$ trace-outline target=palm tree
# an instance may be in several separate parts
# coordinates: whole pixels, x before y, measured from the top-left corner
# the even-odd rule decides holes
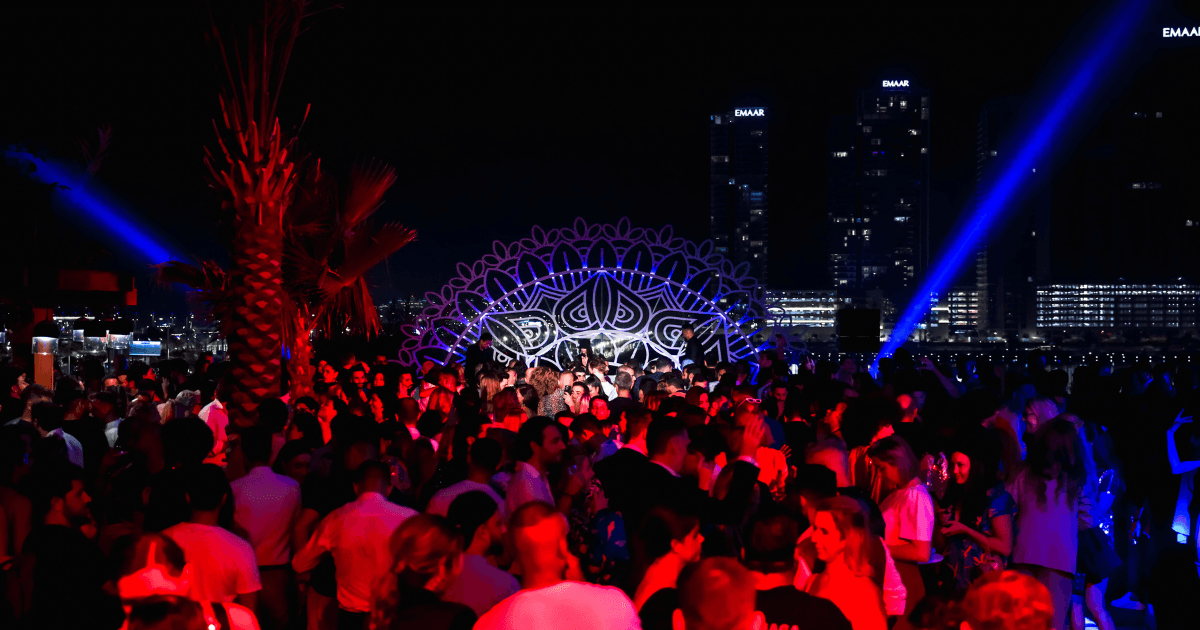
[[[415,231],[393,222],[375,228],[369,220],[381,204],[383,195],[396,180],[393,168],[382,165],[359,166],[352,169],[349,192],[343,204],[338,203],[335,185],[316,162],[297,183],[297,191],[285,222],[281,274],[282,299],[278,331],[290,357],[287,363],[293,397],[310,394],[313,375],[311,337],[313,333],[329,337],[347,334],[371,337],[379,333],[378,318],[365,276],[369,270],[415,238]],[[239,301],[231,289],[232,277],[211,260],[196,265],[171,260],[158,268],[160,281],[182,283],[196,289],[198,301],[210,310],[210,317],[222,323],[222,331],[228,336]]]
[[[173,260],[159,266],[159,278],[166,282],[181,282],[196,288],[228,340],[230,368],[225,381],[231,393],[229,420],[240,425],[252,424],[258,403],[278,394],[284,347],[291,349],[294,378],[301,390],[311,381],[309,335],[315,329],[331,332],[333,325],[370,334],[378,330],[378,320],[362,274],[415,237],[415,232],[393,224],[373,231],[366,222],[395,178],[391,168],[380,167],[356,170],[343,212],[337,212],[336,192],[317,161],[306,168],[298,166],[294,136],[282,131],[276,115],[278,94],[306,5],[306,0],[263,0],[261,15],[251,15],[248,41],[243,50],[236,35],[222,33],[214,17],[208,38],[224,68],[225,82],[220,94],[221,120],[214,121],[220,154],[206,150],[207,179],[220,196],[224,222],[230,231],[230,265],[227,272],[209,260],[195,266]],[[234,2],[235,11],[246,5]]]

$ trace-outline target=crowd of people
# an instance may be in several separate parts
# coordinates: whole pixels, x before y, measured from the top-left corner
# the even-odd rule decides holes
[[[772,350],[728,364],[705,356],[687,328],[683,366],[661,357],[641,366],[592,355],[587,345],[566,369],[496,360],[486,334],[460,362],[407,368],[381,354],[364,361],[350,353],[320,361],[310,395],[264,400],[247,427],[229,423],[225,366],[207,355],[195,362],[133,363],[113,376],[94,363],[44,388],[19,367],[7,368],[0,398],[0,563],[5,591],[0,626],[13,628],[248,629],[666,629],[683,630],[961,628],[1083,629],[1085,615],[1102,630],[1113,630],[1112,607],[1131,609],[1165,627],[1187,627],[1198,588],[1195,473],[1200,464],[1200,436],[1189,415],[1200,377],[1184,365],[1076,366],[1071,374],[1035,353],[1019,366],[965,358],[946,366],[900,351],[871,373],[854,358],[788,363]]]

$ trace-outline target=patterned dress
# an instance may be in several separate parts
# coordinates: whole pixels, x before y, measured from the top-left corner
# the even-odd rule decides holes
[[[945,565],[950,572],[950,583],[956,592],[965,591],[980,572],[977,568],[986,562],[989,554],[983,545],[967,535],[957,535],[949,538],[945,558]],[[1001,483],[987,491],[987,507],[985,515],[974,518],[974,522],[964,522],[963,524],[989,537],[996,535],[991,521],[998,516],[1016,516],[1017,504]],[[1001,568],[1007,565],[1008,557],[991,554],[999,559]]]

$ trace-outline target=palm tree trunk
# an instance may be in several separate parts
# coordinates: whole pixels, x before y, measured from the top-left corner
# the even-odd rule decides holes
[[[313,392],[314,366],[312,365],[313,351],[310,339],[310,324],[306,317],[297,316],[298,322],[295,338],[292,342],[290,357],[287,365],[289,374],[291,399],[294,401],[302,396],[311,396]]]
[[[230,368],[225,378],[226,385],[232,392],[229,414],[230,421],[239,426],[248,426],[255,423],[257,405],[267,398],[279,396],[282,342],[282,279],[283,235],[277,203],[234,203],[240,207],[235,210],[235,232],[231,251],[230,289],[234,298],[228,335]],[[277,206],[271,209],[254,206]]]

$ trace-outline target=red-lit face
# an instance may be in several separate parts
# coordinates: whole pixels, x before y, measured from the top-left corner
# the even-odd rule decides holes
[[[577,404],[583,399],[586,394],[586,389],[582,386],[576,385],[571,388],[571,399],[573,403]]]
[[[597,398],[592,400],[589,408],[591,413],[599,420],[603,421],[608,419],[610,415],[610,411],[605,400]]]
[[[72,483],[72,487],[63,498],[63,515],[68,519],[84,518],[88,515],[88,506],[90,502],[90,498],[85,491],[83,482],[75,479]]]
[[[704,538],[700,532],[698,525],[694,530],[687,535],[682,541],[672,541],[672,551],[675,553],[686,563],[697,562],[700,558],[702,545]]]
[[[373,387],[377,387],[382,388],[385,384],[385,375],[381,372],[376,372],[373,377],[372,383]]]
[[[825,562],[830,562],[841,554],[845,546],[845,541],[841,533],[837,528],[832,515],[827,512],[817,512],[814,522],[813,532],[811,538],[814,544],[818,557]]]
[[[411,374],[407,373],[403,373],[400,378],[400,388],[402,392],[409,392],[413,387],[413,378]]]
[[[331,365],[326,364],[320,367],[320,372],[322,379],[325,383],[333,383],[337,381],[338,371]]]
[[[457,390],[457,384],[458,382],[456,376],[449,374],[442,374],[439,378],[439,386],[452,390]]]
[[[356,387],[361,388],[365,386],[367,382],[367,378],[366,373],[360,370],[356,370],[351,373],[351,378],[352,382]]]

